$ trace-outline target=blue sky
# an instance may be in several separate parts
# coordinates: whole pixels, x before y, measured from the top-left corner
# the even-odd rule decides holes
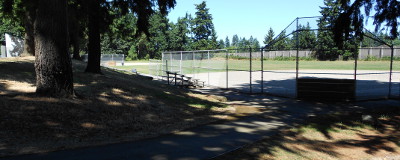
[[[261,44],[270,27],[274,30],[275,34],[282,31],[287,26],[297,17],[301,17],[320,16],[320,6],[323,6],[323,0],[208,0],[206,3],[213,18],[213,22],[219,39],[225,40],[226,36],[227,36],[231,39],[234,34],[238,34],[239,37],[246,37],[247,39],[252,36],[258,39]],[[177,4],[173,10],[172,9],[168,16],[169,20],[175,22],[179,17],[183,17],[187,13],[194,15],[196,11],[194,4],[199,4],[204,0],[176,0]]]

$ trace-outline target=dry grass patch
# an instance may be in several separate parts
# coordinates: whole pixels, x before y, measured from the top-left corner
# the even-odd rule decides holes
[[[260,141],[230,153],[228,153],[215,159],[241,159],[245,160],[250,159],[285,159],[289,160],[296,159],[379,159],[394,157],[400,158],[400,121],[399,110],[395,112],[390,112],[383,114],[377,114],[373,115],[376,121],[372,122],[363,122],[359,116],[354,114],[346,115],[335,115],[310,119],[307,123],[308,124],[280,132],[278,135]]]
[[[0,59],[0,157],[14,155],[43,152],[87,146],[115,143],[153,137],[221,120],[228,119],[233,108],[222,103],[224,98],[213,96],[192,93],[188,90],[184,90],[152,81],[140,76],[123,73],[103,68],[104,75],[82,73],[86,65],[77,61],[73,62],[75,89],[78,98],[72,99],[62,99],[47,97],[38,97],[34,94],[35,88],[35,76],[32,57],[26,58]]]

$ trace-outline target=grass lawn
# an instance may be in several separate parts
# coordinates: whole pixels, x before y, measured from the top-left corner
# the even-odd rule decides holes
[[[111,67],[114,68],[129,71],[127,72],[131,72],[133,70],[131,69],[136,69],[137,71],[137,72],[145,74],[149,74],[149,66],[147,65],[128,65],[130,66],[124,65],[126,66],[115,66]]]
[[[118,72],[107,68],[102,68],[103,75],[83,73],[86,65],[79,61],[73,61],[74,79],[74,88],[78,98],[71,99],[39,97],[34,94],[36,88],[35,86],[34,57],[14,58],[0,59],[0,157],[7,156],[67,149],[87,146],[108,144],[154,137],[212,122],[229,119],[234,108],[224,103],[225,98],[216,96],[199,94],[149,80],[143,77],[122,72]]]
[[[370,159],[374,158],[385,159],[400,159],[400,113],[398,109],[380,112],[374,112],[364,113],[374,117],[372,122],[361,121],[361,114],[354,115],[354,113],[330,115],[324,115],[317,117],[311,118],[303,125],[290,129],[282,131],[277,135],[257,142],[216,158],[216,160],[234,159],[247,160],[257,159],[262,160],[268,160],[272,159],[281,160],[290,160],[295,159],[299,160],[318,159]]]
[[[199,61],[182,61],[183,70],[185,74],[197,73],[206,72],[221,72],[226,71],[226,60],[218,59],[219,60]],[[354,70],[355,65],[353,61],[299,61],[299,69],[302,70]],[[264,70],[296,70],[296,61],[283,61],[265,60],[263,66]],[[358,61],[357,66],[358,70],[374,70],[389,71],[390,67],[390,61]],[[248,71],[250,66],[249,60],[228,60],[228,66],[229,70],[239,70]],[[148,65],[134,65],[132,66],[116,66],[115,68],[127,70],[131,71],[134,67],[140,73],[150,74]],[[252,70],[261,70],[261,60],[254,60],[252,63]],[[180,70],[180,64],[179,60],[174,62],[169,62],[172,67],[168,67],[169,70]],[[393,71],[400,71],[400,61],[394,61],[393,67]],[[146,62],[141,61],[142,64]]]

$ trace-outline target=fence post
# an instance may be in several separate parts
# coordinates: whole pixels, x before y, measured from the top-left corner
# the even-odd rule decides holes
[[[173,60],[172,55],[172,53],[170,53],[170,67],[169,67],[172,72],[172,66],[173,68],[172,64]],[[168,70],[167,69],[167,71],[168,71]]]
[[[264,56],[264,48],[261,48],[261,93],[264,93],[264,75],[263,77],[264,69],[263,70],[264,67],[264,58],[263,60]]]
[[[297,83],[298,85],[299,71],[299,32],[298,30],[299,26],[298,24],[299,18],[296,18],[296,88],[295,86],[296,92],[296,99],[298,96],[297,94],[298,86]]]
[[[228,51],[230,50],[226,50],[226,89],[229,89],[228,84],[229,77],[227,76],[229,76],[228,74],[229,72],[228,71],[229,69],[228,66],[229,68],[228,64],[229,60],[228,62]]]
[[[124,66],[125,55],[123,53],[122,58],[122,66]]]
[[[391,96],[392,82],[393,67],[394,53],[394,46],[392,45],[390,46],[391,50],[391,54],[390,69],[389,83],[389,87],[388,98],[392,97]]]
[[[195,64],[196,66],[195,61],[195,54],[193,50],[192,53],[192,73],[194,78],[196,78],[196,70],[198,70],[194,68],[196,68]]]
[[[208,74],[208,84],[210,87],[210,55],[209,51],[207,51],[207,55],[208,67],[207,66]]]
[[[180,53],[180,74],[184,75],[182,74],[184,74],[182,69],[182,65],[183,55],[182,50]]]
[[[168,86],[170,83],[169,78],[169,74],[167,73],[168,71],[168,60],[165,60],[166,66],[165,71],[167,75],[167,80]]]
[[[354,55],[355,62],[354,63],[354,79],[355,83],[354,88],[355,86],[354,90],[355,88],[354,94],[355,100],[357,96],[357,72],[358,64],[358,60],[359,54],[358,56],[356,52],[356,55]]]
[[[250,55],[250,69],[249,67],[250,71],[250,93],[252,93],[252,49],[253,48],[249,47]]]

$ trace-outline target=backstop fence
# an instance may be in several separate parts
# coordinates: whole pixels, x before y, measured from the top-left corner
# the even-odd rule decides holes
[[[362,100],[386,98],[400,98],[400,49],[386,43],[375,37],[370,37],[384,44],[389,47],[367,48],[358,48],[359,43],[355,41],[344,42],[348,48],[339,49],[330,41],[326,41],[320,37],[332,35],[331,31],[318,25],[320,17],[297,18],[287,27],[263,48],[246,48],[227,50],[178,51],[163,52],[161,62],[157,62],[158,66],[152,69],[158,69],[156,76],[162,79],[168,71],[177,73],[204,81],[206,85],[249,93],[260,93],[286,97],[297,98],[305,92],[315,92],[314,96],[321,94],[340,96],[345,93],[352,96],[354,100]]]
[[[311,57],[314,51],[298,51],[305,56],[297,58],[295,51],[266,51],[263,49],[259,49],[245,48],[247,49],[227,50],[182,51],[164,52],[162,55],[162,60],[150,60],[150,74],[161,79],[166,78],[166,71],[175,72],[203,81],[208,86],[240,91],[246,93],[260,93],[293,98],[298,98],[298,85],[297,80],[303,78],[319,78],[355,80],[356,84],[355,88],[356,100],[362,100],[386,98],[400,98],[400,61],[387,59],[386,58],[370,60],[366,59],[360,60],[354,58],[350,60],[320,61]],[[400,55],[393,58],[399,59]],[[396,48],[395,51],[400,50]]]

